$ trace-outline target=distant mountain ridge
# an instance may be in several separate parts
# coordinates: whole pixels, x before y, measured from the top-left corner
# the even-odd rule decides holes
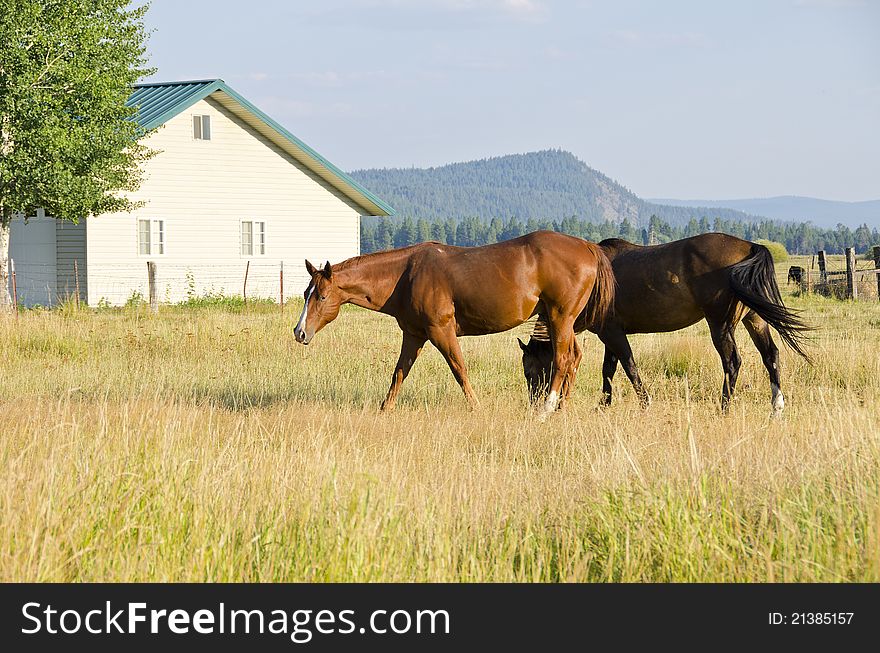
[[[558,220],[573,216],[595,222],[620,222],[624,219],[637,226],[646,226],[653,214],[674,225],[682,225],[693,219],[704,217],[743,221],[759,221],[760,216],[732,208],[663,205],[643,200],[627,188],[581,161],[569,152],[561,150],[545,150],[531,153],[508,155],[429,168],[400,168],[355,170],[350,174],[353,178],[392,205],[401,217],[435,219],[477,217],[485,219],[514,217],[524,220],[532,218]]]
[[[653,203],[687,207],[724,207],[779,220],[790,221],[811,221],[818,226],[833,227],[840,223],[853,228],[865,223],[871,226],[880,226],[880,200],[873,200],[857,202],[834,201],[800,196],[775,196],[777,197],[731,200],[699,200],[651,199]]]

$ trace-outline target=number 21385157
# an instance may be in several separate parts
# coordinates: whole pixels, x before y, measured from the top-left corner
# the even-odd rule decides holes
[[[797,612],[786,614],[778,612],[770,612],[768,615],[768,623],[771,625],[849,625],[852,621],[854,614],[853,612]]]

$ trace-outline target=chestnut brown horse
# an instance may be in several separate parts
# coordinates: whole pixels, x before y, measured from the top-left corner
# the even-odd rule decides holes
[[[542,418],[555,410],[563,377],[574,377],[581,355],[573,329],[574,321],[582,312],[587,320],[601,322],[613,304],[614,282],[611,264],[599,246],[581,239],[553,232],[542,231],[500,243],[479,247],[456,247],[434,242],[360,256],[318,269],[306,260],[311,280],[304,293],[305,304],[294,334],[298,342],[308,344],[319,330],[336,318],[342,305],[348,303],[394,316],[403,333],[401,351],[382,410],[392,409],[401,385],[427,340],[441,352],[471,405],[476,405],[457,337],[501,332],[513,328],[538,313],[547,316],[550,349],[555,371],[550,380]]]
[[[611,260],[618,285],[613,313],[603,325],[596,325],[585,315],[579,316],[574,328],[577,333],[587,329],[596,332],[605,345],[603,369],[603,404],[611,404],[613,377],[619,360],[644,407],[650,400],[637,369],[626,334],[666,332],[682,329],[704,319],[708,322],[713,343],[721,359],[724,372],[721,402],[722,410],[726,411],[734,392],[741,361],[734,338],[734,331],[739,321],[743,322],[762,358],[770,379],[773,412],[781,413],[784,407],[779,370],[779,354],[770,332],[771,325],[795,352],[809,360],[803,348],[803,334],[810,328],[792,311],[785,307],[778,288],[772,257],[766,247],[721,233],[710,233],[660,245],[643,247],[620,239],[603,240],[600,245]],[[541,341],[541,320],[529,344],[519,343],[523,351],[523,367],[532,400],[540,397],[552,364],[548,343]]]

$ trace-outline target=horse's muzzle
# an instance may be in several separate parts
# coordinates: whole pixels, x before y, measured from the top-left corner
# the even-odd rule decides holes
[[[296,341],[307,346],[312,338],[306,334],[305,329],[298,327],[294,329],[294,334]]]

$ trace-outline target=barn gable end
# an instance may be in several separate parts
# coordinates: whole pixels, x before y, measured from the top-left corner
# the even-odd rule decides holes
[[[148,295],[147,261],[157,263],[159,300],[174,302],[206,294],[242,294],[247,268],[249,296],[280,298],[280,271],[284,266],[286,296],[298,294],[305,279],[303,258],[337,261],[359,254],[360,215],[391,215],[394,210],[219,80],[144,85],[136,87],[127,104],[138,107],[137,121],[144,133],[142,142],[158,153],[144,164],[144,180],[138,191],[129,195],[142,206],[130,212],[102,215],[74,224],[58,222],[51,239],[45,234],[29,250],[26,243],[42,233],[39,229],[18,229],[19,252],[41,252],[47,260],[32,268],[46,277],[49,261],[53,263],[52,280],[33,279],[33,297],[54,297],[53,303],[73,295],[76,282],[72,261],[77,261],[81,297],[93,305],[100,303],[119,304]]]

